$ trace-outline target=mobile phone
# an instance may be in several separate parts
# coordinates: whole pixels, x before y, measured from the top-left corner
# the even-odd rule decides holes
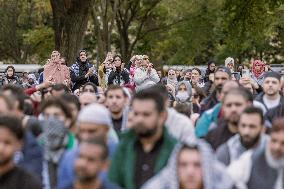
[[[233,74],[236,80],[240,80],[240,76],[239,72],[234,72],[233,71],[232,76]]]
[[[248,69],[243,69],[242,72],[242,77],[250,77],[250,73]]]

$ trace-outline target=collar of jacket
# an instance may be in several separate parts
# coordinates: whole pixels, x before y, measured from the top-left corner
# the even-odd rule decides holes
[[[125,145],[124,152],[125,156],[123,156],[129,158],[126,160],[124,159],[121,166],[125,167],[127,171],[125,173],[125,188],[135,188],[134,178],[135,172],[136,152],[135,147],[135,143],[138,139],[137,135],[136,134],[133,129],[132,129],[127,132],[123,134],[121,138],[120,145]],[[177,142],[168,132],[167,128],[164,125],[163,129],[163,133],[162,137],[164,138],[161,150],[156,160],[154,171],[155,171],[155,174],[159,172],[162,168],[166,166],[168,159],[169,158],[174,147]]]

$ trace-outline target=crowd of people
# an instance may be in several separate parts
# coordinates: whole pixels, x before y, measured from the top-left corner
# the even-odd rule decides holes
[[[209,62],[205,74],[196,67],[184,70],[169,69],[166,74],[161,70],[156,70],[148,55],[135,55],[125,64],[121,56],[107,53],[105,61],[97,68],[89,62],[87,52],[81,49],[74,64],[68,67],[64,57],[54,50],[37,78],[33,73],[24,73],[20,78],[12,65],[8,66],[2,79],[0,93],[0,189],[35,189],[39,188],[50,189],[210,189],[284,189],[284,80],[282,74],[271,70],[262,60],[253,60],[250,66],[236,65],[234,59],[229,56],[223,63]]]

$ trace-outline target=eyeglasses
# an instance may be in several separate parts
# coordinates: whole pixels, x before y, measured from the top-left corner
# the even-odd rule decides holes
[[[149,60],[149,58],[143,58],[143,60]]]

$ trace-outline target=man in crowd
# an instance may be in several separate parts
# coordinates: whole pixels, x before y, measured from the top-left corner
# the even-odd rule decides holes
[[[78,118],[77,129],[77,133],[78,139],[80,143],[84,141],[95,139],[101,139],[107,144],[108,148],[109,155],[113,155],[117,145],[118,140],[116,135],[112,136],[115,131],[111,132],[112,126],[110,114],[107,109],[103,106],[99,104],[94,103],[94,104],[89,105],[82,109],[79,114]],[[57,189],[66,189],[70,187],[75,179],[75,174],[74,167],[70,166],[74,164],[75,161],[78,156],[78,149],[76,146],[75,148],[66,152],[63,157],[60,163],[58,173],[58,180]]]
[[[218,103],[220,99],[219,98],[223,85],[227,80],[231,80],[231,74],[230,70],[227,67],[221,66],[217,68],[214,75],[214,80],[213,84],[215,88],[213,92],[206,98],[200,103],[201,107],[200,111],[200,115],[205,111],[213,107]]]
[[[8,109],[4,110],[1,106],[2,111],[1,112],[6,115],[12,115],[16,117],[22,121],[22,126],[25,132],[24,133],[23,146],[19,152],[17,152],[16,161],[17,165],[24,168],[38,176],[40,178],[42,170],[42,166],[43,156],[41,148],[37,142],[33,131],[38,129],[32,127],[27,124],[24,124],[25,117],[24,110],[24,101],[25,95],[23,91],[19,86],[13,85],[5,85],[1,90],[3,95],[7,97],[2,99],[6,101]],[[13,108],[10,110],[10,102]]]
[[[172,154],[167,165],[159,174],[155,176],[143,185],[142,189],[152,189],[156,188],[163,189],[175,189],[179,188],[186,189],[214,188],[223,189],[232,189],[233,183],[229,176],[226,172],[223,165],[216,160],[215,156],[212,152],[209,145],[202,141],[198,140],[194,142],[188,142],[182,143],[177,145]]]
[[[255,99],[263,104],[267,110],[269,110],[276,107],[277,106],[284,103],[284,97],[280,95],[281,85],[281,81],[280,83],[281,76],[279,73],[275,72],[266,72],[264,76],[264,80],[262,85],[263,89],[263,93],[260,93]]]
[[[60,97],[60,99],[65,102],[68,107],[71,113],[72,117],[70,125],[70,129],[74,134],[76,130],[76,124],[78,115],[81,108],[79,100],[75,95],[69,94],[65,94]]]
[[[34,189],[38,189],[42,188],[40,181],[31,174],[25,170],[16,166],[14,162],[14,155],[16,152],[21,150],[22,143],[24,138],[24,131],[21,125],[21,123],[17,118],[6,116],[0,116],[0,187],[4,189],[4,188],[15,189],[21,188],[22,189],[28,189],[32,188]]]
[[[105,91],[106,101],[106,105],[111,113],[112,122],[114,127],[114,129],[119,135],[120,133],[120,132],[126,129],[126,125],[128,117],[128,112],[126,109],[128,98],[127,94],[125,92],[122,87],[116,85],[112,85],[108,87],[106,93]]]
[[[166,119],[166,110],[163,96],[159,92],[147,89],[146,89],[135,94],[132,103],[132,114],[136,118],[132,120],[133,124],[131,129],[123,135],[116,152],[113,158],[109,172],[109,179],[121,187],[127,189],[139,188],[149,179],[159,172],[166,164],[172,150],[176,144],[176,140],[170,136],[164,124]]]
[[[217,157],[220,161],[226,165],[229,165],[233,161],[239,158],[241,154],[250,149],[254,150],[258,148],[262,148],[265,144],[267,140],[267,136],[263,134],[265,129],[264,124],[264,118],[261,109],[252,106],[245,109],[241,115],[238,125],[238,134],[237,134],[231,138],[224,144],[219,147],[216,152]]]
[[[56,85],[52,85],[51,88],[51,95],[54,97],[59,97],[64,94],[66,94],[70,91],[68,87],[66,85],[62,84],[54,84]]]
[[[273,120],[278,119],[276,118],[280,118],[284,116],[284,104],[280,103],[279,105],[274,108],[271,109],[267,111],[266,115],[265,116],[265,121],[266,119],[265,125],[266,127],[271,128],[271,127]]]
[[[73,188],[80,189],[114,189],[119,188],[111,184],[107,179],[103,179],[98,175],[107,167],[108,159],[108,148],[104,141],[96,139],[91,139],[93,140],[88,140],[81,143],[79,147],[79,154],[75,161],[74,168],[75,168],[76,178],[75,182],[73,184]]]
[[[195,133],[197,137],[202,137],[206,136],[209,131],[210,130],[218,125],[216,125],[218,121],[218,120],[222,118],[222,103],[218,103],[212,108],[204,112],[198,120],[196,124]],[[225,95],[231,90],[239,87],[238,83],[232,80],[227,80],[223,85],[220,95],[220,100],[222,101]]]
[[[269,189],[267,188],[276,189],[280,189],[284,188],[284,139],[284,119],[282,118],[274,121],[271,129],[270,138],[263,148],[253,151],[250,150],[244,153],[238,160],[234,162],[229,166],[227,170],[231,177],[235,182],[238,189],[244,188],[263,189]]]
[[[222,107],[223,113],[224,114],[223,119],[220,119],[217,124],[219,126],[209,131],[209,132],[205,138],[211,145],[215,151],[220,145],[221,145],[238,132],[238,122],[241,114],[244,110],[246,108],[252,105],[253,101],[252,94],[248,91],[245,89],[241,88],[237,88],[237,89],[230,90],[225,96],[223,99],[223,103]]]

